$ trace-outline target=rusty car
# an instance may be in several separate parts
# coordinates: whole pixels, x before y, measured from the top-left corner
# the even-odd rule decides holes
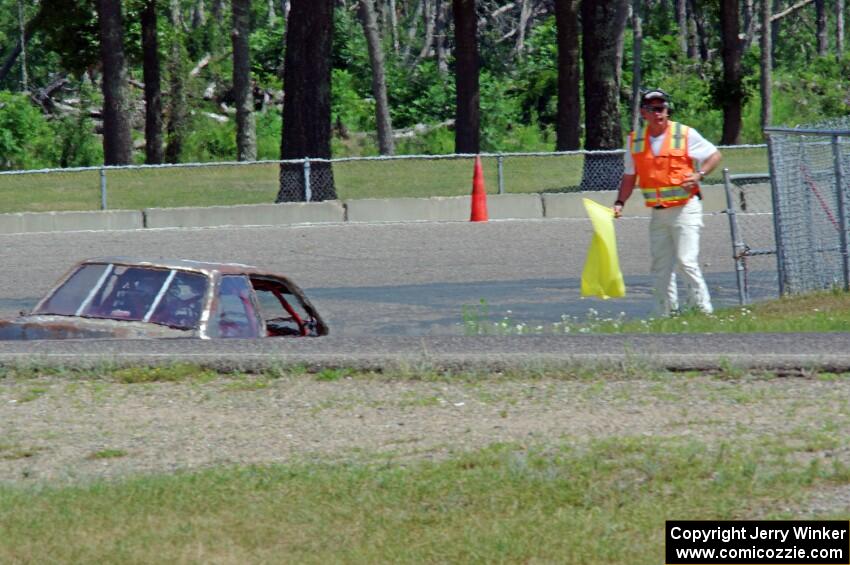
[[[0,340],[32,340],[102,338],[201,338],[319,337],[328,334],[328,327],[300,288],[285,276],[238,263],[218,263],[187,260],[152,260],[123,257],[106,257],[83,260],[70,269],[32,310],[12,319],[0,320]]]

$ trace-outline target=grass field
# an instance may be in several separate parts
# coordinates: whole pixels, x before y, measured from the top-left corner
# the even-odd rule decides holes
[[[2,562],[103,563],[423,563],[658,563],[663,553],[664,519],[673,517],[693,519],[788,518],[787,506],[800,502],[809,489],[850,482],[850,473],[844,464],[798,463],[795,451],[778,442],[731,442],[713,446],[694,441],[644,438],[613,438],[584,446],[552,445],[540,450],[503,445],[463,454],[446,461],[405,464],[377,457],[368,462],[236,467],[68,487],[25,490],[0,486],[0,522],[4,525],[0,548]],[[812,448],[817,440],[814,433],[802,442],[802,449]]]
[[[138,209],[152,207],[200,206],[266,203],[274,202],[278,189],[278,164],[252,164],[247,165],[106,170],[107,192],[107,209]],[[384,161],[337,161],[333,167],[336,190],[339,199],[446,196],[466,195],[470,193],[473,162],[468,158],[456,159],[411,159]],[[0,212],[95,210],[101,207],[100,174],[98,170],[77,172],[63,171],[52,173],[0,175]],[[509,193],[576,191],[581,183],[583,160],[582,155],[504,157],[504,190]],[[725,149],[724,166],[737,173],[762,173],[767,171],[766,149],[757,148]],[[484,158],[483,162],[487,192],[498,193],[498,171],[496,158]],[[720,183],[722,171],[717,171],[706,183]]]

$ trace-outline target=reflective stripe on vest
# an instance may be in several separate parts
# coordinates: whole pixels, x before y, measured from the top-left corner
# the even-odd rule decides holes
[[[686,175],[694,172],[693,163],[688,154],[687,145],[688,128],[677,122],[669,122],[658,156],[652,154],[648,128],[638,132],[631,132],[631,150],[639,185],[647,207],[671,207],[685,205],[694,193],[680,187]]]

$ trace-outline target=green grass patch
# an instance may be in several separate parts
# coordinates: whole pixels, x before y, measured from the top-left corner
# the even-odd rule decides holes
[[[17,399],[17,403],[23,403],[30,402],[36,400],[45,394],[49,390],[44,387],[32,387],[24,391]]]
[[[607,333],[734,333],[841,332],[850,331],[850,294],[840,289],[793,296],[757,303],[744,307],[732,307],[719,309],[709,316],[696,311],[689,311],[672,317],[656,319],[627,319],[623,316],[612,318],[603,318],[591,307],[585,317],[562,316],[561,321],[547,325],[534,325],[514,320],[509,315],[494,321],[485,300],[474,306],[463,305],[461,315],[466,335],[513,335],[536,334]]]
[[[130,169],[105,169],[108,209],[141,209],[151,207],[201,206],[273,203],[279,188],[279,166],[272,162],[240,165]],[[473,159],[464,158],[340,161],[333,164],[334,181],[338,197],[344,199],[447,196],[467,196],[471,189]],[[95,210],[101,208],[101,176],[98,170],[29,174],[0,175],[0,213],[87,210]],[[585,156],[577,154],[550,156],[509,156],[503,158],[504,190],[509,193],[559,192],[577,191],[581,183]],[[760,173],[768,171],[766,148],[725,149],[723,165],[738,173]],[[498,193],[498,162],[496,157],[482,158],[487,192]],[[705,182],[710,184],[723,182],[719,170]]]
[[[189,381],[202,383],[211,381],[219,376],[216,372],[193,364],[183,363],[178,363],[160,366],[136,366],[113,369],[108,375],[111,380],[126,384],[132,384],[162,382],[184,382]]]
[[[104,449],[92,453],[87,456],[86,459],[93,460],[98,460],[120,458],[127,456],[128,452],[124,450],[120,449]]]
[[[33,457],[45,449],[41,447],[23,446],[19,444],[0,443],[0,460],[5,460],[9,461],[14,460],[27,459]]]
[[[770,509],[792,507],[813,488],[850,482],[848,471],[842,464],[800,463],[776,445],[739,443],[715,446],[688,441],[641,438],[616,438],[578,447],[567,446],[532,449],[503,445],[463,454],[438,462],[394,463],[376,458],[370,462],[239,467],[64,487],[30,487],[0,486],[0,521],[5,527],[0,542],[0,562],[249,562],[284,561],[296,563],[481,562],[655,563],[662,559],[664,519],[734,519],[788,517]]]

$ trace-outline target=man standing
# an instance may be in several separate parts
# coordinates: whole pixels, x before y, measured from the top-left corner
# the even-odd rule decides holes
[[[669,94],[654,88],[642,95],[640,112],[646,127],[641,131],[631,132],[625,154],[624,172],[616,201],[613,207],[615,217],[621,217],[623,206],[637,184],[644,197],[646,206],[652,208],[650,230],[651,269],[654,285],[655,315],[668,316],[679,307],[674,274],[677,265],[685,281],[687,292],[687,304],[708,314],[713,311],[707,286],[702,275],[698,261],[700,232],[703,225],[699,182],[716,167],[721,158],[720,152],[694,129],[669,120],[670,106]]]

